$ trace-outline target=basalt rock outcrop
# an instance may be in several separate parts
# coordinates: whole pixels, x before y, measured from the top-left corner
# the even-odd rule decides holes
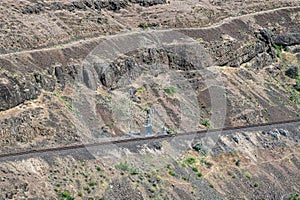
[[[0,75],[0,81],[1,79],[0,86],[1,95],[0,102],[0,111],[4,111],[14,107],[27,101],[37,99],[41,93],[41,90],[50,91],[50,92],[54,90],[56,85],[56,81],[51,76],[47,75],[43,75],[39,73],[36,73],[29,75],[23,77],[22,75],[18,74],[13,75],[8,71]]]
[[[284,47],[288,46],[299,45],[300,43],[300,33],[298,32],[294,33],[288,32],[289,33],[281,34],[274,36],[274,43],[278,45],[284,46]]]
[[[85,0],[81,1],[76,1],[68,3],[59,2],[49,3],[51,4],[43,3],[38,3],[34,5],[28,6],[27,6],[23,9],[23,13],[26,14],[39,14],[48,9],[55,11],[60,10],[66,10],[71,12],[75,10],[82,10],[91,9],[95,10],[100,11],[104,9],[111,11],[119,11],[120,9],[128,7],[130,2],[131,3],[138,4],[145,7],[160,4],[165,4],[167,0],[132,0],[128,1],[122,0],[123,1],[117,0],[102,1],[96,0]]]
[[[238,67],[244,63],[248,63],[254,68],[259,69],[276,61],[276,50],[274,45],[291,46],[298,44],[300,40],[299,33],[293,32],[289,32],[277,34],[269,29],[263,28],[256,30],[241,20],[233,20],[232,22],[224,24],[218,27],[209,29],[189,30],[179,30],[188,36],[190,36],[199,41],[208,51],[215,65]],[[53,91],[56,83],[63,89],[66,81],[78,79],[78,68],[68,66],[66,67],[55,67],[46,71],[33,73],[28,77],[24,79],[15,77],[11,74],[5,73],[1,73],[1,106],[0,110],[6,110],[25,102],[27,100],[37,99],[42,89],[48,91]],[[103,67],[97,64],[93,67],[95,72],[94,77],[97,77],[97,80],[92,80],[109,88],[114,88],[117,84],[119,88],[129,76],[130,71],[135,69],[137,74],[143,70],[140,63],[150,64],[155,62],[155,60],[160,60],[174,70],[193,70],[194,66],[185,59],[184,56],[172,53],[172,49],[148,49],[143,53],[142,60],[138,61],[138,56],[130,57],[120,62],[115,62],[108,65],[103,71]],[[88,85],[91,78],[85,70],[83,70],[83,82]],[[241,30],[237,32],[232,32],[233,28]],[[87,2],[84,3],[89,5]]]
[[[75,76],[77,72],[73,65],[69,65],[65,68],[60,67],[62,66],[58,66],[45,70],[39,71],[38,69],[25,75],[20,72],[11,73],[11,71],[3,69],[0,75],[0,89],[1,93],[0,104],[0,111],[4,111],[17,106],[27,101],[37,99],[43,91],[53,92],[56,89],[64,89],[66,81],[75,80]],[[4,62],[4,68],[8,68],[10,63]]]

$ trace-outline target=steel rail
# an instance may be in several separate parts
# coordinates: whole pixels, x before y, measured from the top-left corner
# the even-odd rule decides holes
[[[72,145],[60,147],[47,148],[43,149],[34,149],[26,151],[16,152],[4,154],[0,154],[0,158],[5,158],[19,156],[34,154],[59,151],[70,150],[82,149],[92,147],[108,145],[113,144],[117,144],[133,142],[138,141],[154,140],[159,139],[170,138],[178,136],[192,135],[194,134],[196,135],[206,133],[211,133],[223,131],[238,130],[252,128],[256,128],[274,125],[287,124],[293,123],[300,122],[300,119],[292,119],[294,120],[289,120],[266,123],[248,125],[233,127],[227,127],[215,129],[209,129],[191,132],[174,134],[163,135],[161,134],[143,137],[130,138],[126,139],[122,139],[110,141],[106,141],[94,143],[82,144]]]

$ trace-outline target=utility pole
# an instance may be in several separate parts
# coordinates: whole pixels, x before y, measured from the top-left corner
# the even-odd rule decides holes
[[[167,132],[166,128],[165,123],[162,128],[162,134],[166,135],[167,133]]]
[[[130,104],[130,129],[129,133],[131,137],[133,134],[133,106],[132,101],[134,97],[134,89],[132,88],[130,88],[130,96],[129,100]]]
[[[147,114],[145,121],[145,126],[144,124],[145,128],[145,135],[152,135],[152,124],[151,113],[151,109],[147,108],[149,109],[146,110]]]

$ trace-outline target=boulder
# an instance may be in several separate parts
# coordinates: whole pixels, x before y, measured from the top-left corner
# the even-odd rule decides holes
[[[286,137],[287,135],[287,131],[283,129],[279,129],[279,132],[281,135]]]
[[[9,76],[5,74],[2,74],[0,78],[0,111],[3,111],[9,109],[18,105],[28,100],[36,99],[38,96],[40,92],[37,87],[29,82],[24,82],[20,83],[17,79]]]
[[[280,34],[273,37],[274,43],[277,45],[286,46],[299,45],[300,43],[300,33],[286,33],[284,34]]]
[[[196,143],[193,145],[192,146],[193,149],[198,152],[202,155],[204,155],[204,156],[208,154],[208,150],[207,147],[205,147],[201,142],[197,142],[199,143]]]
[[[86,9],[85,3],[80,1],[76,2],[74,2],[72,3],[76,9],[83,10],[81,9]]]

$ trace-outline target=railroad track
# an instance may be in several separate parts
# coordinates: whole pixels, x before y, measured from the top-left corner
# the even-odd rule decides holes
[[[137,141],[142,141],[159,139],[170,138],[178,136],[183,136],[208,133],[212,133],[222,131],[238,130],[243,129],[256,128],[269,126],[274,125],[287,124],[300,122],[300,119],[292,119],[294,120],[276,121],[278,122],[268,123],[256,124],[243,126],[233,127],[228,127],[217,129],[211,129],[192,132],[184,133],[163,135],[161,134],[149,136],[130,138],[111,140],[113,141],[106,141],[94,143],[84,144],[71,145],[69,146],[59,147],[40,149],[35,149],[26,151],[3,154],[0,154],[0,158],[7,158],[11,157],[27,155],[41,153],[60,151],[82,149],[91,147],[108,145],[113,144],[127,143]]]

